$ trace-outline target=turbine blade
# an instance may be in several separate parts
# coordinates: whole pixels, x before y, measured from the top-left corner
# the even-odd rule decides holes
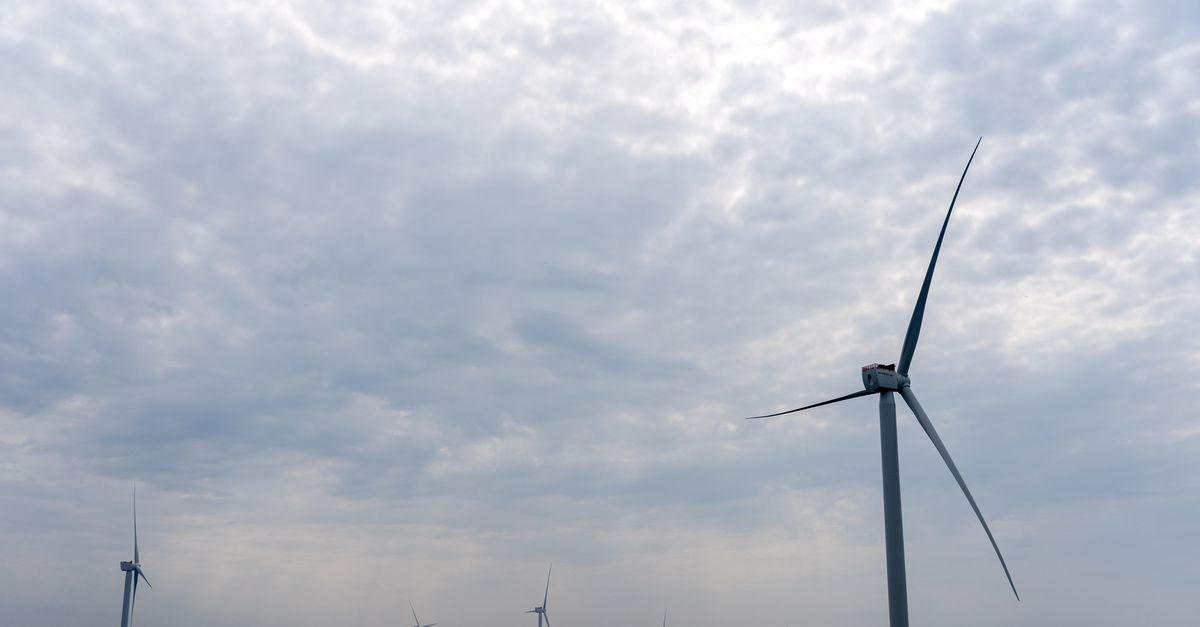
[[[546,627],[550,627],[550,623],[547,612],[543,611],[542,615],[545,619]]]
[[[981,136],[973,150],[960,178],[937,240],[907,331],[897,369],[900,375],[907,375],[916,347],[919,336],[928,295],[937,260],[952,211],[968,169],[981,141]]]
[[[134,608],[136,603],[136,596],[139,578],[139,573],[135,570],[134,572],[132,593],[130,601],[129,616],[128,625],[131,627],[133,623]]]
[[[434,622],[436,623],[433,623],[421,626],[422,627],[433,627],[439,623]]]
[[[901,394],[948,467],[967,499],[984,530],[1000,562],[1015,597],[1020,600],[1007,565],[988,525],[948,451],[910,387],[905,386],[900,389]]]
[[[543,604],[542,607],[544,613],[548,606],[548,591],[550,583],[550,577],[552,570],[552,562],[549,568]]]
[[[536,610],[528,610],[530,611],[526,611],[523,613],[536,613]]]
[[[141,569],[140,565],[135,565],[135,571],[137,575],[143,580],[147,582],[148,587],[153,587],[148,580],[144,574],[143,570]],[[136,582],[136,576],[135,578],[135,584]]]
[[[134,564],[140,563],[137,535],[137,522],[136,499],[136,482],[134,486],[133,505],[134,535]]]
[[[786,411],[765,415],[749,417],[745,419],[757,419],[773,417],[805,410],[846,400],[879,393],[878,391],[862,390],[857,392],[833,399]]]
[[[410,599],[410,608],[414,617],[415,625],[418,627],[422,626],[415,612],[415,608],[414,608],[412,603]]]

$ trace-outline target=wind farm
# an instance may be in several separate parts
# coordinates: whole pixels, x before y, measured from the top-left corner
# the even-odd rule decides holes
[[[878,396],[880,442],[883,488],[885,544],[889,621],[890,627],[909,627],[907,580],[902,516],[895,394],[900,394],[959,486],[989,540],[1014,596],[1020,598],[1007,564],[988,524],[943,441],[913,391],[909,373],[918,345],[935,271],[954,209],[968,172],[982,141],[982,136],[976,142],[959,178],[936,240],[911,316],[897,363],[887,364],[873,363],[861,368],[863,390],[797,408],[746,418],[755,420],[779,417],[866,396]],[[139,580],[145,580],[140,564],[137,540],[136,489],[134,499],[134,558],[132,562],[121,562],[121,568],[126,574],[121,627],[130,627]],[[548,602],[553,563],[547,570],[542,602],[524,613],[536,615],[536,627],[551,627]],[[415,627],[432,627],[438,623],[422,623],[410,599],[409,604]],[[666,627],[666,611],[661,624]]]
[[[0,137],[0,627],[328,627],[604,627],[610,624],[679,627],[1194,627],[1200,614],[1200,417],[1195,364],[1200,342],[1200,3],[1065,3],[598,0],[164,2],[61,0],[17,3],[0,18]]]

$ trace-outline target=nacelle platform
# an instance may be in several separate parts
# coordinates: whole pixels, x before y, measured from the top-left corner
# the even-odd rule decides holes
[[[895,364],[884,365],[875,363],[862,367],[863,384],[868,391],[891,390],[898,390],[907,383],[908,378],[896,372]]]

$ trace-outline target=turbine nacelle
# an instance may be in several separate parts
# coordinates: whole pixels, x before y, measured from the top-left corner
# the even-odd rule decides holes
[[[137,570],[137,565],[130,561],[120,561],[120,567],[121,571],[132,571]]]
[[[909,377],[897,372],[895,364],[881,364],[875,363],[862,367],[862,378],[865,389],[871,392],[890,390],[897,391],[903,387],[909,385]]]

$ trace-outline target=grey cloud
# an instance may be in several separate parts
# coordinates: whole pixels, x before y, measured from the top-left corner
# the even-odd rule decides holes
[[[0,63],[13,95],[1,105],[0,316],[0,530],[13,561],[0,602],[23,624],[65,624],[114,610],[115,562],[127,552],[129,481],[142,481],[145,549],[169,581],[138,601],[146,621],[179,624],[316,624],[352,614],[363,622],[393,620],[395,595],[422,595],[443,624],[522,620],[505,606],[551,558],[563,568],[562,608],[580,622],[657,616],[666,597],[688,623],[718,623],[738,605],[748,620],[875,624],[880,615],[877,439],[870,400],[761,424],[740,417],[852,391],[860,363],[893,360],[944,207],[974,138],[985,135],[950,232],[913,378],[1032,600],[1010,608],[982,535],[919,428],[904,420],[901,433],[915,609],[931,624],[1124,624],[1115,599],[1168,626],[1195,614],[1179,589],[1197,577],[1187,522],[1196,519],[1191,320],[1196,318],[1195,130],[1192,8],[1183,5],[1076,7],[954,5],[923,14],[884,4],[706,3],[689,7],[539,6],[475,2],[452,6],[299,4],[225,7],[94,4],[27,8],[4,26]],[[36,561],[57,575],[36,581],[24,576]],[[234,559],[239,572],[198,579]],[[66,605],[49,596],[62,588],[80,592]],[[478,595],[477,608],[457,607],[464,590]],[[369,590],[355,569],[377,574]]]

